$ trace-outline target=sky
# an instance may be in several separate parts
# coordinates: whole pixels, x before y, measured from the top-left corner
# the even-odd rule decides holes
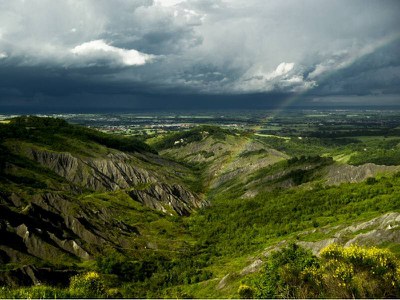
[[[84,109],[209,108],[256,108],[291,105],[400,105],[400,0],[337,0],[333,1],[309,0],[102,0],[0,0],[0,112],[11,108],[24,109]]]

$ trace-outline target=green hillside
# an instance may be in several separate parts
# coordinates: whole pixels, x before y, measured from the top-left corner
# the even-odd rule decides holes
[[[233,131],[211,126],[202,126],[186,131],[154,137],[147,144],[136,139],[110,135],[55,119],[32,117],[20,117],[0,126],[0,234],[4,237],[0,243],[0,298],[104,297],[159,298],[318,297],[399,297],[400,285],[398,256],[400,252],[400,168],[397,160],[399,140],[395,138],[367,137],[313,137],[307,138],[262,136],[250,131]],[[354,255],[370,259],[370,263],[348,260],[349,254],[337,245],[359,245]],[[382,281],[370,273],[377,262],[374,257],[382,257],[392,263],[381,266]],[[352,273],[344,280],[335,278],[340,266]],[[344,261],[339,267],[332,263],[331,249]],[[348,287],[341,295],[335,287],[346,283]],[[390,294],[378,287],[387,284],[391,280]],[[310,289],[307,281],[314,282],[318,289]],[[377,285],[368,290],[366,282],[373,282]],[[287,290],[293,281],[298,288]],[[291,273],[298,274],[298,281],[291,277]],[[372,245],[384,250],[368,249]]]

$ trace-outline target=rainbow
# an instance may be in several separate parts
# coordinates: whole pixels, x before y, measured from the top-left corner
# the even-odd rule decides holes
[[[359,51],[343,62],[335,68],[325,73],[329,73],[324,75],[324,81],[327,81],[335,75],[339,71],[343,69],[347,68],[360,61],[364,57],[373,53],[399,40],[400,40],[400,32],[396,32],[381,39],[375,43],[367,46],[363,48]],[[305,95],[309,93],[314,88],[319,85],[315,85],[313,88],[304,90],[293,94],[282,102],[277,109],[274,110],[271,118],[275,117]]]

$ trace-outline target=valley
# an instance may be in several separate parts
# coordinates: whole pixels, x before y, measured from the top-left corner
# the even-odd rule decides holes
[[[122,297],[133,298],[235,298],[246,296],[269,297],[382,297],[379,288],[369,291],[362,285],[369,280],[364,269],[360,278],[355,270],[346,282],[349,287],[349,294],[338,294],[324,281],[333,269],[321,267],[311,275],[320,274],[321,290],[314,290],[300,282],[298,291],[281,290],[279,285],[272,291],[262,277],[282,250],[316,261],[322,266],[329,263],[328,246],[378,247],[373,251],[383,251],[395,267],[400,254],[400,112],[391,110],[326,110],[287,111],[279,114],[269,111],[146,114],[13,116],[2,115],[0,125],[0,298]],[[102,283],[89,293],[86,286],[73,285],[73,277],[85,282],[87,276]],[[394,284],[387,296],[400,296],[399,278],[391,277]],[[370,252],[349,247],[366,258]],[[376,279],[377,286],[389,273]],[[345,257],[347,250],[335,249]]]

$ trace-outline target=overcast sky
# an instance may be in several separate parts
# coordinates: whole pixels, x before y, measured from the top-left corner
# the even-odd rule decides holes
[[[281,101],[294,98],[311,103],[373,103],[400,104],[400,0],[316,1],[211,0],[0,0],[0,107],[15,106],[57,106],[61,107],[76,106],[111,106],[141,107],[174,104],[207,105],[215,101],[222,101],[229,109],[229,103]]]

